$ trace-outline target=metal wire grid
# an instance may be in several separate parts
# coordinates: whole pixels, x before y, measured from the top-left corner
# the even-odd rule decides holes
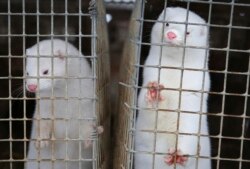
[[[108,10],[111,9],[115,9],[115,10],[119,9],[123,9],[132,10],[134,6],[135,2],[135,0],[105,0],[105,3]]]
[[[209,135],[210,139],[218,139],[217,153],[216,155],[212,149],[213,154],[211,158],[213,162],[213,168],[219,169],[226,168],[248,168],[250,160],[246,154],[246,150],[247,146],[246,142],[250,140],[246,135],[250,130],[246,127],[249,119],[248,111],[249,81],[249,58],[247,62],[247,70],[243,71],[234,70],[230,70],[229,66],[229,62],[232,52],[238,52],[249,55],[249,46],[246,46],[245,49],[234,49],[232,43],[232,39],[233,29],[245,30],[249,30],[249,23],[247,24],[240,23],[240,21],[236,23],[234,18],[237,11],[234,9],[244,7],[249,9],[250,5],[249,2],[243,1],[237,1],[231,0],[233,1],[187,1],[185,8],[189,9],[191,5],[207,4],[208,6],[207,26],[211,28],[225,28],[228,30],[226,47],[222,47],[213,45],[206,49],[210,51],[223,51],[226,53],[224,69],[217,68],[208,70],[204,68],[199,70],[182,68],[160,66],[160,67],[155,66],[155,68],[161,69],[165,68],[172,69],[189,70],[207,72],[211,74],[224,74],[222,91],[215,90],[207,91],[202,90],[198,93],[207,93],[211,95],[217,95],[222,97],[221,102],[216,103],[221,109],[219,112],[208,114],[208,117],[220,117],[218,133]],[[125,65],[121,72],[120,107],[120,115],[118,118],[118,123],[120,123],[119,133],[117,139],[118,147],[116,151],[117,158],[114,163],[115,168],[125,168],[129,169],[133,168],[133,162],[134,154],[137,153],[134,149],[134,136],[136,116],[136,112],[142,108],[137,107],[136,102],[138,91],[142,87],[138,84],[139,74],[139,69],[146,67],[140,62],[143,56],[141,53],[143,46],[157,45],[161,46],[165,44],[154,44],[144,41],[143,36],[144,24],[148,22],[154,23],[158,20],[146,18],[145,1],[137,1],[131,21],[130,34],[129,39],[126,44],[122,65]],[[244,97],[243,112],[241,115],[237,114],[228,114],[225,109],[228,96],[239,96]],[[242,134],[235,136],[227,136],[224,130],[226,123],[224,122],[227,117],[232,118],[242,118]],[[213,23],[212,16],[215,5],[228,6],[230,7],[229,20],[229,24]],[[228,139],[232,142],[236,140],[240,141],[239,155],[237,158],[223,155],[223,139]],[[231,92],[228,90],[229,78],[230,75],[237,75],[235,76],[245,75],[246,79],[244,82],[245,92],[239,92],[235,91]],[[237,162],[237,165],[228,166],[224,165],[225,161],[230,162]],[[186,91],[196,92],[198,91],[167,88],[167,90]],[[164,0],[164,7],[169,6],[171,1]],[[156,5],[158,2],[147,1],[147,4]],[[211,128],[213,121],[209,120],[209,127]],[[163,3],[158,3],[158,7],[161,6],[163,7]],[[220,56],[216,55],[216,59],[220,59]],[[195,113],[191,112],[185,111],[182,113]],[[214,141],[212,141],[212,147],[215,146]],[[239,14],[246,17],[249,15],[241,14]],[[234,150],[236,148],[228,147],[230,149]],[[232,147],[235,144],[231,144]]]
[[[134,0],[105,0],[105,2],[110,3],[133,3],[136,1]]]
[[[1,75],[0,80],[3,85],[2,90],[8,90],[8,93],[1,94],[1,101],[4,106],[8,106],[7,112],[2,112],[0,121],[2,130],[7,132],[2,132],[0,139],[2,152],[0,163],[1,168],[22,168],[27,156],[26,152],[29,140],[29,125],[32,120],[30,115],[34,110],[34,103],[30,103],[35,99],[27,95],[26,92],[24,80],[26,76],[23,72],[25,69],[25,62],[23,54],[25,50],[28,46],[46,38],[52,39],[57,38],[65,38],[65,40],[76,44],[80,52],[90,54],[85,58],[89,58],[91,62],[93,77],[87,77],[93,79],[93,87],[95,95],[90,98],[84,98],[94,101],[93,106],[94,118],[88,118],[94,121],[96,125],[102,123],[105,127],[109,127],[109,118],[102,118],[108,115],[107,85],[109,78],[109,65],[107,37],[106,27],[104,17],[96,18],[99,16],[105,16],[105,12],[103,8],[103,1],[92,1],[92,11],[88,14],[88,2],[79,0],[73,5],[78,8],[72,9],[72,3],[66,0],[62,1],[28,1],[23,0],[21,1],[1,1],[1,9],[0,16],[4,23],[0,31],[1,45],[8,48],[2,48],[1,52],[3,63],[2,71],[6,71],[6,75]],[[103,142],[101,145],[98,139],[94,137],[92,163],[92,168],[106,168],[108,163],[108,154],[104,155],[106,156],[105,162],[103,159],[103,153],[107,148],[107,140],[109,137],[108,132],[105,133],[108,135],[100,137]],[[43,29],[40,24],[44,15],[50,18],[50,25],[50,31],[43,34]],[[70,20],[68,19],[71,15],[78,17],[78,24],[74,25],[78,31],[72,32],[69,27]],[[55,24],[55,16],[62,16],[65,22],[60,31]],[[87,28],[81,25],[86,18],[91,21]],[[28,24],[31,17],[35,17],[35,21],[32,26]],[[21,24],[18,24],[20,21],[12,20],[15,16],[20,18]],[[29,30],[34,24],[36,28],[31,31]],[[91,50],[86,48],[91,45]],[[99,11],[97,16],[95,10]],[[66,100],[72,98],[61,98]],[[15,38],[22,40],[15,41]],[[89,45],[84,43],[89,41]],[[97,57],[101,58],[97,62]],[[62,8],[58,7],[57,5],[62,6]],[[63,33],[56,32],[58,30]],[[90,33],[86,33],[88,29]],[[14,83],[18,80],[18,84]],[[15,47],[16,44],[20,47]],[[18,132],[22,133],[19,136]],[[18,126],[21,128],[16,128]]]

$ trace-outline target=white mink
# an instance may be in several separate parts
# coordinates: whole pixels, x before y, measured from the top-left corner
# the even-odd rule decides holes
[[[30,143],[27,158],[25,169],[66,169],[66,167],[72,169],[92,169],[91,161],[87,162],[83,160],[87,160],[92,159],[92,148],[91,136],[94,132],[93,127],[93,121],[91,120],[94,116],[93,107],[93,98],[94,94],[93,83],[91,68],[86,60],[81,53],[71,44],[61,40],[56,39],[52,40],[44,40],[26,50],[27,59],[26,68],[27,77],[26,82],[26,87],[29,92],[36,93],[37,102],[34,117]]]
[[[208,71],[201,71],[208,68],[208,51],[204,48],[208,47],[208,32],[205,21],[196,14],[183,8],[177,7],[167,7],[160,15],[157,22],[153,26],[151,34],[151,47],[145,63],[143,74],[143,89],[141,89],[138,99],[138,105],[139,109],[136,123],[135,144],[135,169],[152,169],[154,164],[154,169],[172,169],[176,167],[176,169],[211,169],[211,161],[209,158],[211,155],[211,148],[208,129],[207,118],[207,101],[208,94],[201,91],[208,92],[210,87],[210,80]],[[187,16],[188,12],[188,24],[185,24]],[[192,48],[189,46],[194,46],[199,48]],[[162,47],[158,44],[164,44]],[[182,72],[182,63],[184,69]],[[204,113],[201,116],[200,112]]]

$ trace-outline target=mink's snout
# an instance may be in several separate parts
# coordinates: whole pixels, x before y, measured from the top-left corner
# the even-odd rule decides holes
[[[37,87],[38,86],[34,84],[31,84],[27,85],[27,90],[30,92],[36,92]]]
[[[167,33],[167,38],[170,40],[172,40],[176,38],[178,36],[173,32],[171,31]]]

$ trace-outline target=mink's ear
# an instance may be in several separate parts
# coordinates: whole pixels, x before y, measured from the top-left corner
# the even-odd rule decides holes
[[[201,26],[200,35],[203,36],[207,34],[207,27],[205,26]]]
[[[26,48],[25,55],[29,55],[30,51],[29,47],[27,50]]]
[[[64,60],[65,59],[65,55],[64,54],[61,50],[57,50],[55,54],[57,58],[58,57],[60,60]]]

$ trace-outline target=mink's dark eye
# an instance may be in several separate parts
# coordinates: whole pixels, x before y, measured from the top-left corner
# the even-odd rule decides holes
[[[189,35],[190,33],[191,32],[186,32],[186,35]]]
[[[168,27],[169,25],[169,23],[164,24]]]
[[[30,73],[26,72],[26,75],[29,76],[29,74]]]
[[[43,75],[47,75],[48,74],[48,70],[44,70],[46,71],[43,71]]]

